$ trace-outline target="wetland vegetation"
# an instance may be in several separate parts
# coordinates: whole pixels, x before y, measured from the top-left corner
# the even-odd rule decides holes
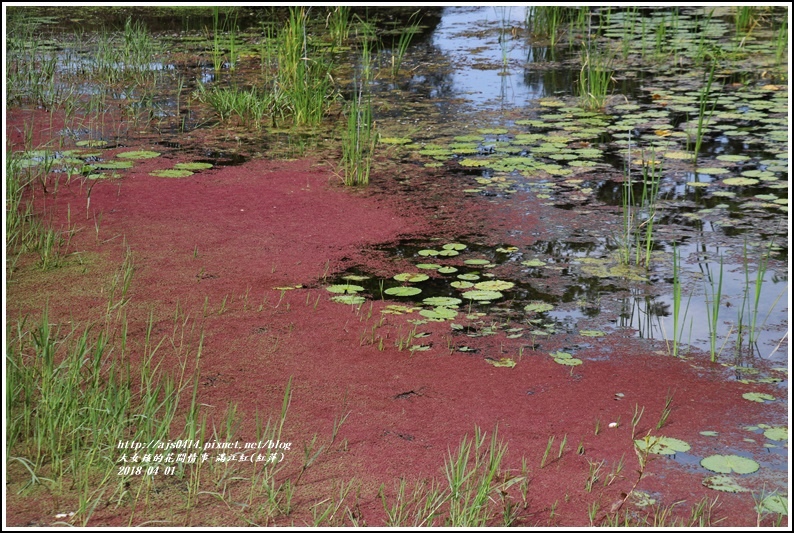
[[[23,509],[28,525],[783,526],[788,522],[789,7],[214,8],[6,7],[6,466],[10,483],[7,508]],[[565,392],[548,402],[532,443],[504,436],[527,424],[509,400],[442,440],[420,439],[434,466],[397,471],[385,459],[420,453],[414,435],[385,420],[376,438],[362,437],[361,406],[380,397],[331,398],[310,415],[306,381],[292,380],[298,369],[277,358],[327,350],[360,367],[366,357],[428,367],[484,363],[482,381],[545,399],[547,390],[576,391],[581,405],[601,392],[600,364],[620,364],[629,376],[646,375],[642,365],[664,365],[671,375],[693,368],[697,377],[657,398],[638,394],[621,417],[583,421]],[[325,190],[362,203],[382,197],[400,197],[399,216],[421,211],[433,229],[353,249],[316,246],[339,256],[318,272],[298,274],[304,260],[292,253],[343,218],[290,225],[295,237],[256,262],[243,251],[221,259],[231,271],[246,261],[258,273],[244,282],[220,275],[203,261],[225,237],[202,237],[214,225],[241,232],[229,213],[242,219],[251,208],[222,210],[206,200],[203,188],[247,179],[236,168],[270,168],[312,160],[326,170]],[[161,462],[120,463],[122,442],[280,442],[295,439],[288,461],[174,461],[170,478],[155,471]],[[271,402],[265,413],[253,396],[212,396],[249,336],[272,373],[262,386]],[[290,212],[322,187],[310,181],[257,198],[257,205],[287,208],[277,221],[292,224]],[[653,487],[653,468],[664,468],[673,485],[695,486],[706,493],[685,503]],[[168,242],[182,203],[218,219],[182,221],[194,242]],[[121,220],[138,209],[152,215],[138,220],[146,237],[130,242]],[[162,191],[132,204],[113,204],[135,185]],[[390,402],[424,400],[424,383],[391,396]],[[521,375],[542,367],[554,385],[535,383],[529,389]],[[256,227],[251,248],[268,243],[276,228]],[[358,450],[362,441],[375,451],[388,437],[398,444],[377,457]],[[247,327],[219,348],[209,333]],[[678,399],[703,387],[703,412]],[[32,502],[43,498],[59,515],[35,516]],[[362,218],[339,232],[374,232]],[[610,392],[601,413],[624,400],[624,392]],[[302,341],[326,329],[330,338],[313,347]],[[642,421],[646,406],[658,406],[659,419]],[[737,397],[733,421],[721,393]],[[333,421],[326,434],[311,419]]]

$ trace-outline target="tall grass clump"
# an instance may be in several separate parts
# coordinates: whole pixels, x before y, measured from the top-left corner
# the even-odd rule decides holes
[[[337,46],[340,46],[348,39],[350,30],[350,6],[336,6],[330,9],[326,18],[326,27],[332,39]]]
[[[332,65],[330,59],[310,46],[306,27],[309,13],[305,8],[291,7],[288,19],[280,34],[278,53],[278,81],[288,103],[295,126],[304,126],[315,127],[320,124],[331,102],[334,92],[334,85],[331,73]]]
[[[582,14],[589,8],[557,6],[533,6],[527,8],[526,17],[526,24],[529,31],[538,36],[547,37],[553,48],[558,42],[559,36],[565,25],[577,21],[584,21]]]
[[[697,129],[695,133],[695,142],[693,154],[693,164],[697,166],[697,160],[702,144],[705,129],[715,109],[717,102],[717,98],[712,102],[709,110],[709,97],[714,78],[714,71],[716,66],[714,63],[711,68],[706,85],[700,93],[699,102],[699,111]]]
[[[419,10],[410,16],[408,27],[401,33],[398,41],[392,43],[391,72],[392,77],[396,77],[402,63],[407,50],[414,36],[418,31],[421,21],[415,19],[419,12]]]
[[[709,330],[710,353],[711,361],[715,362],[717,358],[716,343],[717,332],[722,294],[723,276],[723,259],[720,255],[719,270],[716,277],[710,273],[707,278],[709,284],[706,287],[707,318]],[[709,295],[709,286],[711,290]]]
[[[631,137],[629,133],[629,141],[625,177],[622,187],[622,205],[623,223],[622,234],[620,238],[620,259],[623,264],[628,265],[633,263],[638,266],[642,265],[646,268],[650,268],[651,258],[655,240],[654,233],[658,197],[662,174],[661,164],[656,160],[654,150],[648,157],[643,151],[642,156],[642,173],[641,190],[638,195],[634,189],[634,181],[631,176]]]
[[[342,136],[342,159],[341,164],[343,175],[343,183],[348,186],[362,186],[368,184],[373,160],[377,136],[373,121],[371,97],[368,91],[365,91],[365,83],[354,84],[355,91],[351,100],[346,107],[345,113],[347,117],[346,126]]]
[[[585,47],[581,55],[582,65],[577,85],[578,96],[582,107],[590,111],[603,110],[606,104],[612,79],[612,58],[607,52],[601,52]]]

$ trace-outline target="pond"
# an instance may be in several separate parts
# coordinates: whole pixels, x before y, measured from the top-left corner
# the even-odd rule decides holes
[[[335,184],[352,194],[394,197],[427,215],[437,231],[407,234],[362,247],[310,282],[277,287],[282,294],[304,291],[339,306],[340,313],[378,303],[400,333],[399,352],[410,345],[410,353],[432,349],[416,335],[417,327],[443,328],[457,357],[473,351],[495,367],[515,365],[515,359],[486,355],[499,337],[501,349],[551,351],[554,362],[572,369],[583,362],[575,357],[605,337],[649,340],[656,354],[713,364],[724,382],[762,383],[785,395],[789,362],[789,124],[787,7],[428,7],[292,9],[269,7],[197,8],[15,8],[7,10],[7,171],[13,178],[8,187],[20,213],[27,194],[36,201],[25,216],[8,220],[7,251],[25,266],[25,253],[38,252],[43,271],[59,263],[42,240],[22,231],[35,208],[46,213],[49,193],[79,180],[88,221],[92,184],[123,183],[137,172],[160,179],[190,179],[218,169],[308,158],[334,163]],[[778,453],[763,467],[776,475],[788,468],[786,460]],[[700,464],[686,447],[679,455],[683,465]],[[270,233],[264,228],[250,240],[266,241]],[[610,360],[612,348],[605,344],[599,358]],[[370,344],[384,344],[373,328]],[[94,214],[98,244],[101,225]]]

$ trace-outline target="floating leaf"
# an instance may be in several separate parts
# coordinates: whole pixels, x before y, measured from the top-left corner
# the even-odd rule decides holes
[[[486,362],[487,362],[495,367],[505,367],[512,368],[516,366],[516,362],[512,359],[508,358],[502,358],[498,360],[490,358],[485,358]]]
[[[490,263],[490,261],[485,259],[469,259],[464,261],[465,264],[470,265],[485,265]]]
[[[417,273],[402,273],[394,276],[395,280],[407,282],[420,282],[429,279],[428,275]]]
[[[601,337],[606,335],[606,333],[602,331],[596,330],[580,330],[579,334],[586,337]]]
[[[531,259],[533,260],[529,260],[521,262],[520,264],[524,266],[531,267],[541,267],[547,265],[542,260],[538,259]]]
[[[339,303],[351,305],[359,305],[365,302],[365,297],[354,294],[347,294],[345,295],[340,295],[332,297],[331,298],[332,301]]]
[[[97,169],[125,169],[132,168],[134,162],[130,161],[104,161],[102,162],[96,162],[91,164],[90,166]]]
[[[701,431],[700,434],[704,436],[707,436],[714,437],[718,436],[718,432],[710,430],[705,430],[707,431]]]
[[[189,176],[193,174],[191,171],[182,169],[165,169],[163,170],[157,170],[149,173],[150,175],[158,177],[177,178],[185,177]]]
[[[739,177],[734,177],[732,178],[728,178],[723,180],[723,184],[727,185],[738,186],[753,185],[757,184],[759,180],[753,178]]]
[[[419,314],[428,318],[435,320],[449,320],[453,319],[457,316],[458,312],[456,310],[449,307],[442,306],[438,306],[433,309],[424,309],[419,312]]]
[[[430,346],[426,345],[414,345],[409,348],[410,352],[419,351],[426,351],[430,349]]]
[[[476,289],[488,291],[496,291],[507,290],[513,287],[514,283],[506,281],[498,280],[490,280],[477,283],[474,286]]]
[[[684,441],[679,439],[661,436],[657,437],[649,436],[642,439],[635,439],[635,446],[641,451],[647,450],[650,453],[665,455],[673,455],[680,452],[686,452],[691,449],[690,445]]]
[[[438,272],[442,274],[449,274],[457,272],[458,270],[457,268],[449,266],[444,266],[446,267],[441,267],[437,269]]]
[[[298,285],[290,286],[285,286],[273,287],[274,290],[284,291],[298,289],[304,287],[300,284],[296,284]]]
[[[473,290],[471,291],[465,292],[461,295],[465,298],[477,301],[489,301],[500,298],[503,296],[501,292],[496,291],[484,290]]]
[[[554,306],[545,302],[536,301],[529,304],[524,307],[524,311],[528,313],[540,313],[552,310]]]
[[[368,276],[350,274],[352,275],[347,275],[342,277],[342,279],[349,281],[363,281],[371,278]]]
[[[416,267],[420,269],[424,269],[431,270],[438,269],[442,268],[442,266],[438,264],[433,264],[423,263],[421,264],[417,264]]]
[[[178,163],[174,165],[174,168],[184,170],[205,170],[213,167],[213,164],[209,163],[199,162],[186,162],[182,163]]]
[[[75,142],[76,146],[85,147],[98,147],[108,145],[107,141],[99,140],[82,140]]]
[[[386,294],[394,296],[411,296],[422,293],[421,289],[414,287],[392,287],[384,291]]]
[[[469,281],[476,281],[480,279],[479,275],[475,273],[464,273],[466,274],[461,274],[457,276],[459,279]]]
[[[713,455],[703,459],[700,464],[705,468],[712,471],[725,474],[733,472],[740,474],[748,474],[757,471],[760,467],[758,463],[751,459],[735,455]]]
[[[788,499],[786,496],[778,494],[773,494],[763,499],[758,505],[757,509],[759,513],[766,512],[788,516]]]
[[[771,440],[777,441],[781,441],[788,440],[788,427],[774,427],[764,431],[764,436]]]
[[[510,247],[506,247],[502,248],[502,247],[496,249],[497,252],[504,253],[512,253],[519,250],[517,249],[519,248],[512,246],[508,246]]]
[[[154,158],[159,156],[161,154],[159,152],[149,151],[129,151],[116,154],[116,157],[126,159],[136,159],[134,160],[143,159],[149,159]]]
[[[742,397],[750,401],[761,403],[763,403],[766,401],[774,401],[775,397],[771,395],[763,393],[751,392],[749,393],[743,393]]]
[[[423,256],[435,256],[439,254],[438,250],[428,249],[418,250],[418,255]]]
[[[463,250],[467,247],[465,244],[459,243],[450,243],[443,245],[442,248],[448,250],[456,250],[458,251]]]
[[[438,255],[441,256],[447,257],[451,257],[459,255],[460,252],[456,251],[458,250],[449,249],[444,249],[440,251],[439,251]]]
[[[383,144],[387,144],[400,145],[407,144],[411,142],[411,138],[389,137],[380,137],[379,142]]]
[[[457,298],[449,297],[442,297],[433,297],[425,298],[423,301],[424,304],[434,306],[455,307],[461,304],[462,300]]]
[[[461,289],[465,289],[470,288],[474,286],[474,284],[468,281],[455,281],[450,283],[451,286],[455,288]]]
[[[749,490],[739,485],[732,477],[721,475],[716,476],[711,476],[704,479],[702,484],[708,488],[724,492],[736,493],[739,492],[746,492]]]
[[[364,287],[358,285],[350,284],[337,284],[326,287],[329,292],[341,294],[350,293],[354,293],[364,291]]]

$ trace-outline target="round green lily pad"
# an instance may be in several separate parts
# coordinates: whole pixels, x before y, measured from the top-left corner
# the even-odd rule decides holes
[[[98,169],[114,169],[112,170],[121,169],[127,169],[133,166],[133,161],[102,161],[100,162],[96,162],[91,164],[92,167]]]
[[[383,293],[394,296],[411,296],[422,293],[421,289],[414,287],[391,287],[393,288],[386,289]]]
[[[511,282],[500,280],[490,280],[477,283],[474,286],[476,289],[490,291],[496,291],[507,290],[513,287],[515,284]]]
[[[757,471],[760,467],[758,463],[751,459],[735,455],[713,455],[702,459],[700,465],[711,471],[726,474],[733,472],[740,474],[748,474]]]
[[[552,310],[554,307],[553,305],[545,302],[537,301],[529,304],[524,307],[525,312],[530,313],[534,312],[536,313],[540,313]]]
[[[540,267],[545,266],[545,262],[539,259],[531,259],[533,260],[529,260],[521,262],[520,264],[524,266],[531,267]]]
[[[465,298],[477,301],[489,301],[500,298],[503,296],[501,292],[488,290],[474,290],[465,292],[461,295]]]
[[[188,170],[178,169],[164,169],[162,170],[156,170],[149,173],[150,175],[158,177],[175,178],[187,177],[194,173]]]
[[[467,247],[465,244],[459,243],[449,243],[443,245],[442,248],[448,250],[456,250],[458,251],[463,250]]]
[[[339,303],[351,305],[360,305],[366,301],[364,297],[359,295],[353,294],[347,294],[331,297],[332,301]]]
[[[768,429],[764,431],[764,436],[771,440],[778,441],[783,441],[788,440],[788,427],[774,427]]]
[[[429,279],[428,275],[417,273],[402,273],[394,276],[394,279],[398,281],[413,282],[420,282]]]
[[[435,320],[450,320],[456,317],[458,312],[454,309],[448,307],[440,306],[433,309],[424,309],[419,312],[419,314],[428,318]]]
[[[476,281],[480,279],[480,275],[473,273],[466,273],[464,274],[457,275],[458,279],[469,281]]]
[[[465,289],[470,288],[474,286],[474,284],[468,281],[455,281],[450,283],[451,286],[458,289]]]
[[[588,337],[601,337],[606,335],[606,333],[602,331],[594,330],[580,330],[579,333],[580,335]]]
[[[205,170],[213,167],[212,163],[196,162],[186,162],[182,163],[178,163],[174,165],[174,168],[184,170],[192,170],[190,171],[199,170]]]
[[[754,178],[738,177],[734,177],[732,178],[728,178],[723,180],[723,184],[727,185],[736,186],[746,186],[753,185],[757,184],[759,180]]]
[[[439,269],[443,267],[439,264],[435,264],[423,263],[421,264],[417,264],[416,267],[420,269],[433,270]]]
[[[132,151],[124,152],[116,154],[116,157],[124,159],[149,159],[154,158],[159,156],[161,154],[159,152],[149,151]]]
[[[449,274],[457,272],[458,270],[457,268],[449,266],[445,266],[437,269],[438,272],[442,274]]]
[[[108,143],[107,141],[99,140],[83,140],[75,142],[76,146],[83,147],[98,147],[107,145]]]
[[[329,292],[340,294],[350,293],[354,293],[364,291],[364,287],[358,285],[352,284],[337,284],[326,287]]]
[[[443,297],[439,296],[437,297],[433,297],[425,298],[422,302],[426,305],[436,306],[453,307],[460,305],[463,301],[461,299],[450,297]]]
[[[757,508],[760,513],[766,512],[788,516],[788,499],[786,496],[778,494],[773,494],[766,497],[759,503]]]
[[[490,263],[490,261],[485,259],[469,259],[464,261],[465,264],[470,265],[485,265]]]
[[[764,393],[751,392],[749,393],[744,393],[742,396],[743,398],[754,402],[763,403],[766,401],[774,401],[775,397],[771,395]]]
[[[635,444],[639,450],[644,451],[647,449],[649,453],[664,455],[673,455],[679,452],[688,452],[691,448],[689,444],[682,440],[674,438],[661,436],[657,437],[650,436],[646,439],[636,439]]]
[[[747,491],[749,490],[741,486],[731,477],[722,475],[711,476],[704,479],[702,484],[708,488],[724,492],[734,493]]]
[[[453,257],[459,255],[460,252],[456,251],[458,250],[449,249],[444,249],[440,251],[439,251],[438,255],[440,256],[449,257]]]
[[[423,256],[435,256],[439,254],[438,250],[428,249],[418,250],[418,255]]]

